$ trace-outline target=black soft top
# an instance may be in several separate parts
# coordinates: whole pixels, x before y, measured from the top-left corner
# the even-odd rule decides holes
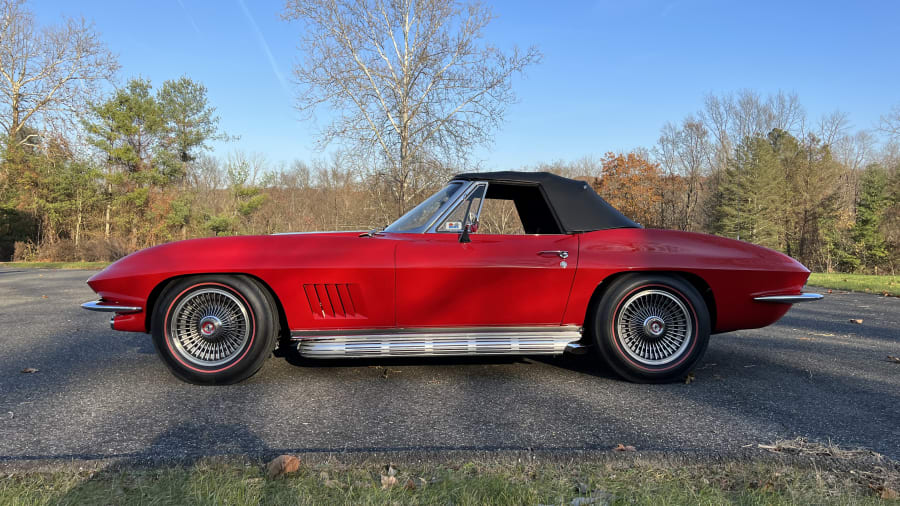
[[[548,199],[551,207],[555,212],[565,233],[575,233],[620,228],[642,228],[639,224],[635,223],[613,207],[595,192],[588,183],[567,178],[546,172],[497,171],[499,172],[470,173],[458,174],[452,179],[459,180],[497,182],[540,186]]]

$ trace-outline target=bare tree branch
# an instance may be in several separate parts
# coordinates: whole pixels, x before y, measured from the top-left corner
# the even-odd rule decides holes
[[[361,153],[376,154],[383,164],[371,171],[389,187],[395,203],[394,214],[402,213],[421,188],[434,184],[434,179],[446,176],[437,168],[465,161],[474,147],[490,142],[492,131],[501,123],[506,107],[516,99],[511,88],[511,78],[542,58],[536,48],[506,54],[484,42],[484,30],[493,18],[491,11],[480,4],[438,0],[287,0],[283,17],[304,24],[303,61],[294,68],[299,87],[298,110],[309,113],[326,104],[338,114],[320,134],[320,146],[336,141]]]
[[[9,143],[14,146],[30,145],[37,134],[22,134],[26,125],[37,131],[52,123],[76,117],[97,91],[99,82],[111,79],[119,67],[116,57],[108,51],[91,24],[82,19],[66,19],[62,25],[37,29],[32,14],[25,6],[24,0],[0,0],[0,102],[7,110],[0,115],[0,123],[5,131]]]

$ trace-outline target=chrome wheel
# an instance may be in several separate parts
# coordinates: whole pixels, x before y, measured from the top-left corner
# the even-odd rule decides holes
[[[212,367],[224,364],[236,357],[246,346],[251,334],[251,322],[246,305],[237,297],[228,291],[218,288],[209,287],[196,290],[185,295],[177,304],[173,310],[168,329],[173,344],[183,357],[194,364],[206,367]]]
[[[656,366],[667,364],[679,358],[690,345],[693,334],[693,325],[689,310],[684,302],[670,292],[656,289],[639,290],[624,301],[616,319],[616,329],[618,337],[626,352],[631,358],[645,365]]]

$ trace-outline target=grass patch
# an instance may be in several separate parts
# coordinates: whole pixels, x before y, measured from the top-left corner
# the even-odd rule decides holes
[[[886,293],[895,296],[900,296],[900,276],[882,275],[870,275],[835,273],[811,273],[807,284],[828,288],[882,294]]]
[[[107,267],[111,262],[89,262],[80,261],[76,262],[0,262],[0,268],[25,268],[48,269],[96,269],[98,270]]]
[[[775,459],[735,460],[716,463],[655,463],[637,457],[600,461],[503,459],[435,464],[413,463],[406,466],[395,464],[397,485],[385,488],[382,481],[386,466],[368,461],[349,465],[330,460],[320,464],[303,464],[297,473],[274,479],[268,478],[261,462],[231,459],[205,459],[191,465],[79,472],[62,470],[46,473],[11,474],[0,478],[0,504],[233,504],[454,504],[458,505],[513,504],[571,504],[580,497],[583,504],[881,504],[886,485],[883,466],[877,474],[843,464],[833,468],[813,461],[789,464]]]

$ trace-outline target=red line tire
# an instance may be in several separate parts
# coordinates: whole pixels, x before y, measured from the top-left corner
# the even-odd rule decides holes
[[[707,348],[710,334],[710,317],[704,299],[691,284],[676,276],[645,274],[632,274],[616,279],[606,291],[595,308],[591,321],[591,333],[601,357],[615,373],[627,380],[639,383],[663,383],[681,380],[703,356]]]
[[[174,375],[184,381],[196,384],[232,384],[246,379],[258,372],[274,348],[278,324],[277,315],[268,295],[259,284],[244,276],[202,275],[178,279],[168,286],[153,310],[151,329],[154,345],[160,357]]]

